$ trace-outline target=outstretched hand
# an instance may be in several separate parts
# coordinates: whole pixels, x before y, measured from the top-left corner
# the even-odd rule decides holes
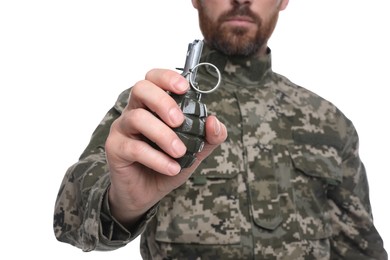
[[[198,153],[196,162],[189,168],[181,169],[179,164],[173,159],[183,156],[187,148],[172,129],[181,125],[184,120],[184,115],[167,91],[178,94],[184,94],[189,88],[189,82],[178,73],[170,70],[155,69],[148,72],[144,80],[138,82],[132,87],[128,104],[119,118],[112,124],[110,132],[106,142],[106,154],[110,172],[111,184],[109,191],[109,197],[111,212],[116,219],[129,228],[150,208],[170,192],[184,183],[204,159],[219,145],[227,138],[227,128],[214,116],[209,116],[206,120],[206,141],[203,150]],[[156,144],[161,150],[154,148],[145,138]]]

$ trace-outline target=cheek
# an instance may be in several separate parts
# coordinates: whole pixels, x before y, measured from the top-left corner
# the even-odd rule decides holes
[[[202,7],[204,8],[198,9],[199,13],[200,22],[205,26],[209,28],[214,27],[217,23],[218,17],[219,17],[216,11],[214,11],[210,8],[206,8]]]
[[[232,8],[231,3],[230,5],[229,1],[223,0],[225,1],[217,0],[198,0],[198,10],[199,12],[201,8],[203,12],[207,16],[210,21],[216,22],[221,15],[226,12],[230,11]]]
[[[204,10],[205,15],[207,16],[208,20],[214,23],[216,23],[221,14],[218,11],[210,9],[205,9],[207,10]]]
[[[279,11],[281,4],[284,1],[280,0],[267,0],[265,1],[254,1],[258,4],[253,5],[252,10],[264,19],[270,20],[274,15],[276,13]]]

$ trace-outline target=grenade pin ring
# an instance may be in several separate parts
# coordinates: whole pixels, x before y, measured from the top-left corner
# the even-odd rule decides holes
[[[218,80],[214,87],[208,90],[203,90],[199,89],[198,84],[199,83],[194,82],[193,76],[192,78],[190,74],[190,76],[189,79],[190,84],[194,90],[200,93],[206,94],[215,91],[219,86],[221,82],[221,74],[218,68],[213,64],[206,62],[202,62],[204,63],[200,63],[193,67],[190,71],[190,73],[191,74],[195,72],[198,67],[203,66],[210,66],[214,68],[217,74],[218,78]]]

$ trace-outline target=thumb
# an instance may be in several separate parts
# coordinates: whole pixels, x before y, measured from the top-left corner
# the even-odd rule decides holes
[[[199,166],[199,164],[213,152],[213,150],[225,141],[227,137],[227,130],[226,126],[222,123],[214,116],[209,116],[206,120],[206,140],[205,145],[202,151],[197,154],[196,159],[196,160],[191,167],[184,169],[182,170],[192,172]]]
[[[214,145],[218,146],[219,145],[225,141],[227,137],[227,131],[226,126],[217,119],[217,117],[213,116],[209,116],[206,120],[206,144]]]

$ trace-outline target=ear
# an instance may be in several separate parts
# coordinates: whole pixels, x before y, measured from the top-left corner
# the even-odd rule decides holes
[[[289,2],[289,0],[282,0],[281,4],[280,5],[279,11],[280,9],[280,11],[285,10]]]
[[[195,9],[198,9],[198,0],[192,0],[192,4]]]

